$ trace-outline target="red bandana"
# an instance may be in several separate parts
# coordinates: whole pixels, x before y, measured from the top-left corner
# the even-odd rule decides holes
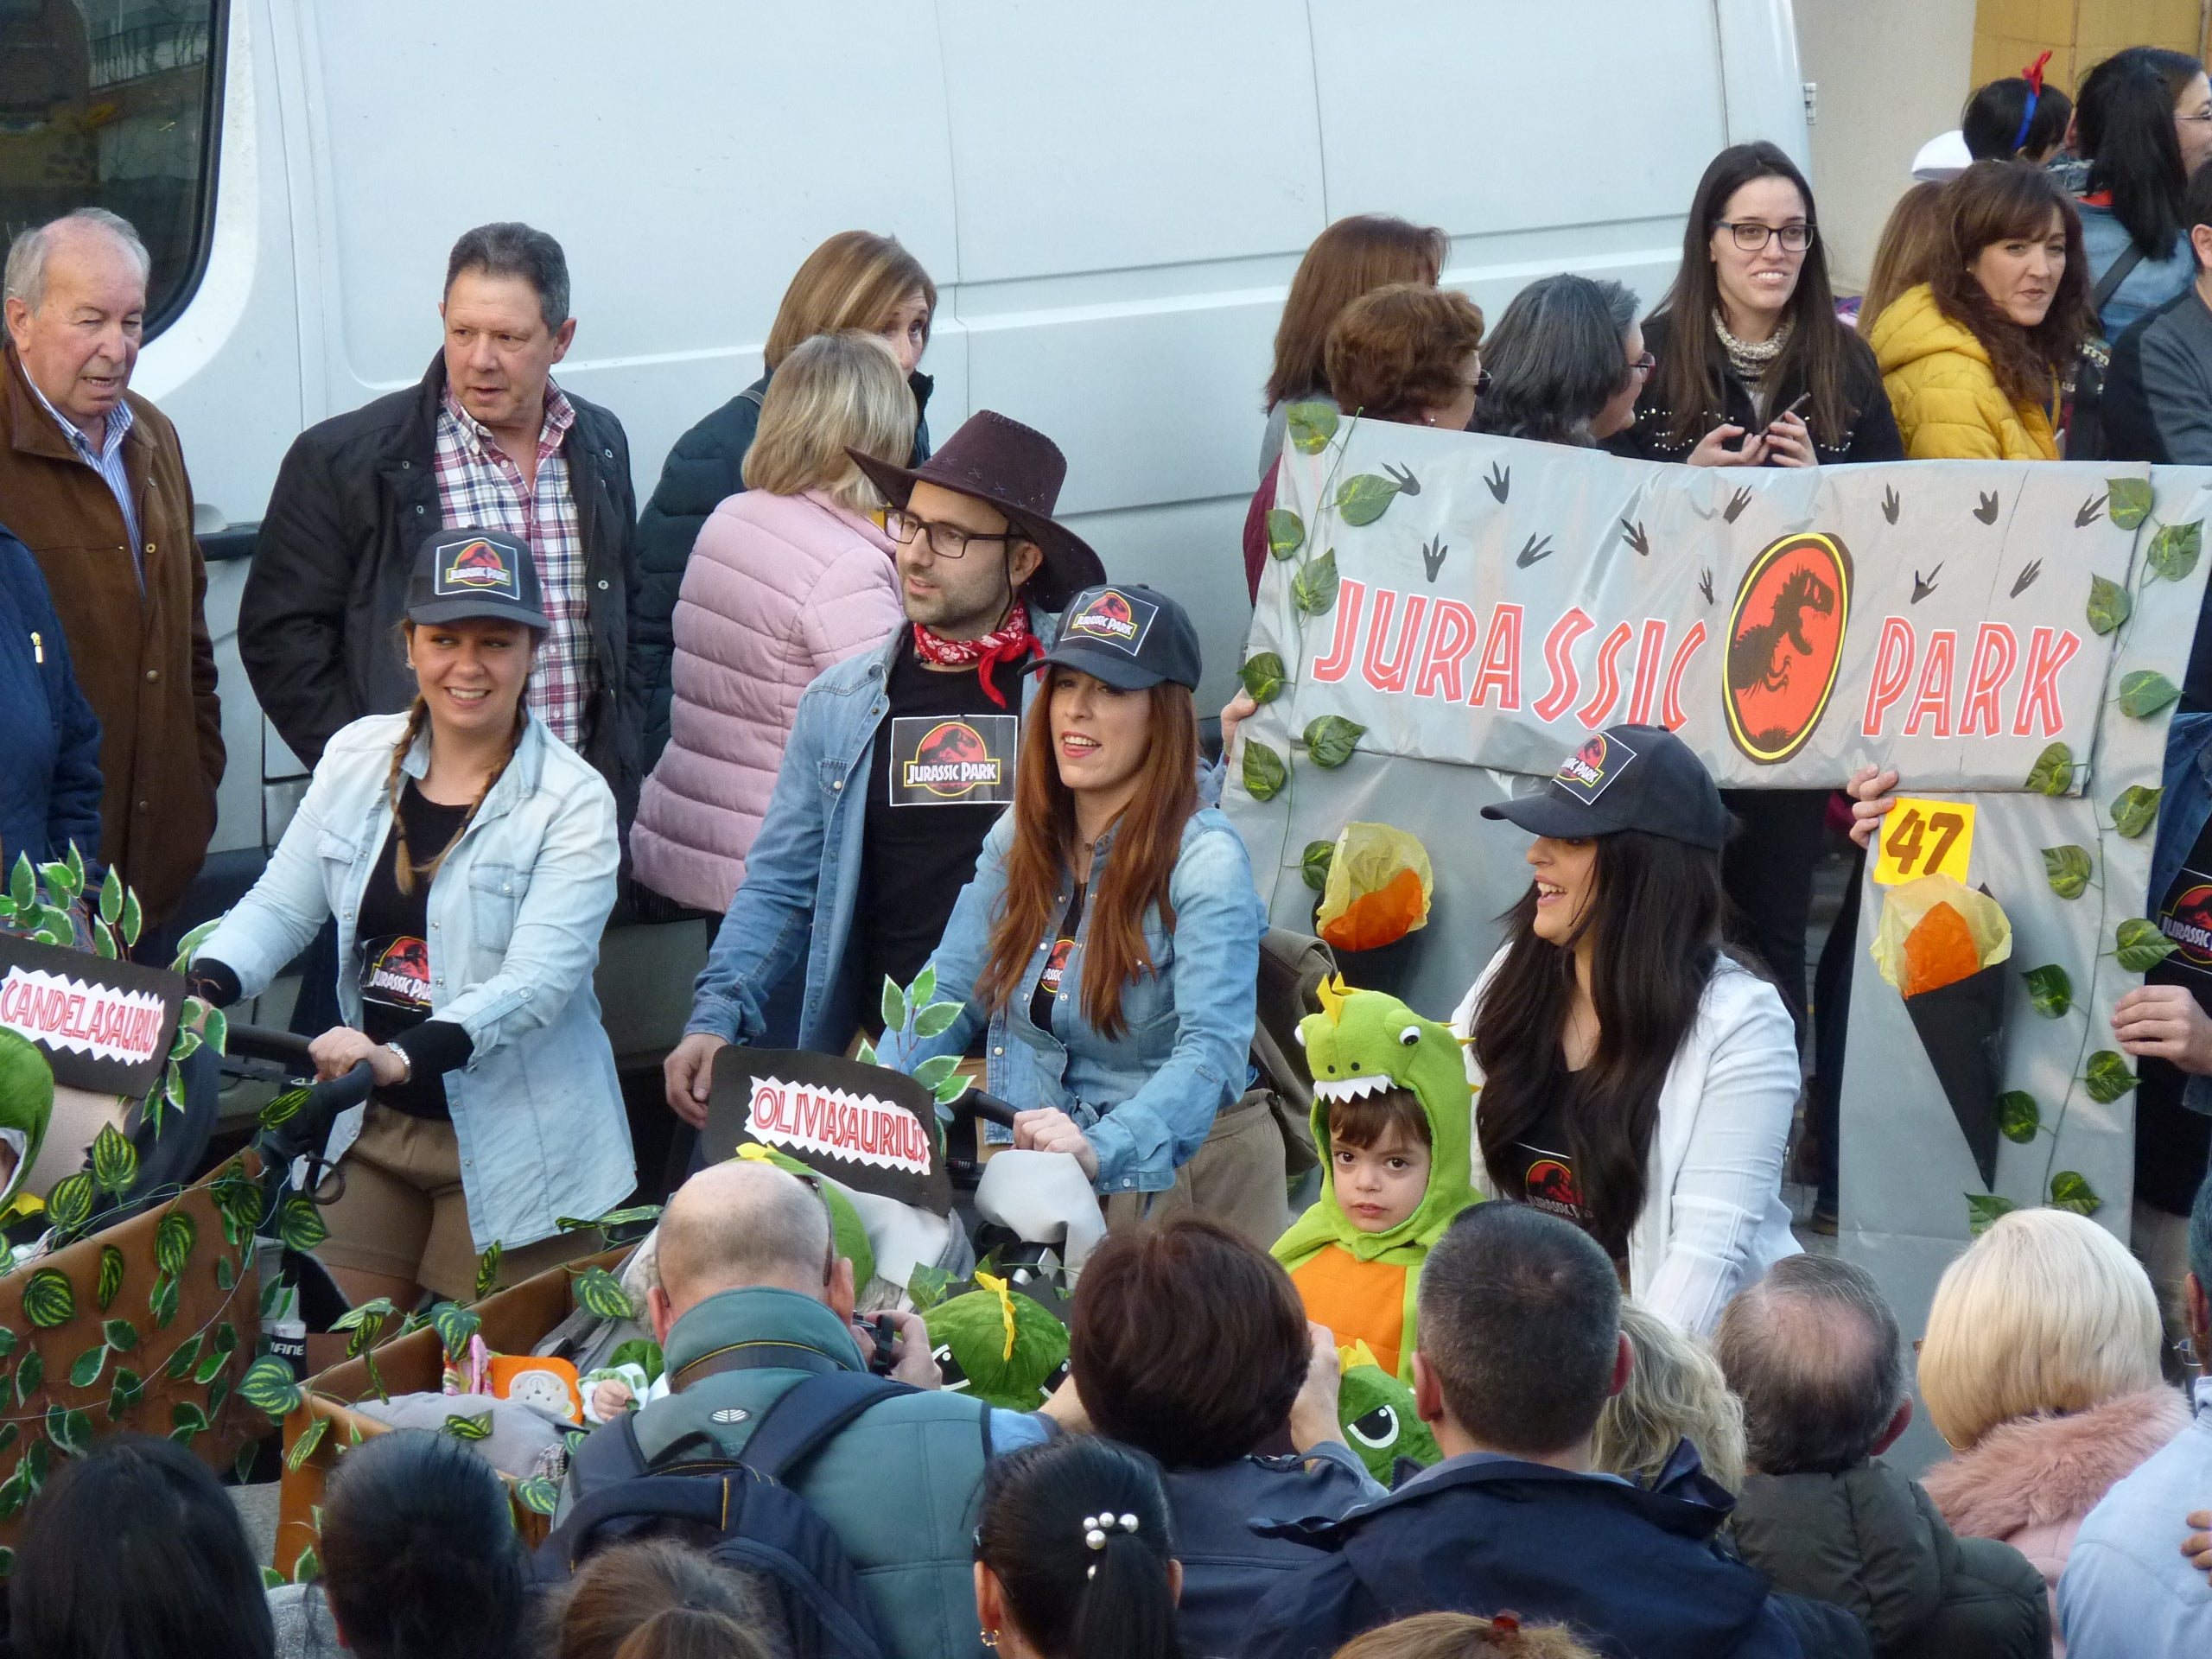
[[[1006,708],[1006,699],[994,682],[991,672],[1000,664],[1042,655],[1045,648],[1031,630],[1026,606],[1016,602],[1001,627],[972,640],[949,640],[937,635],[918,622],[912,625],[914,648],[921,660],[943,667],[976,666],[985,694],[998,707]]]

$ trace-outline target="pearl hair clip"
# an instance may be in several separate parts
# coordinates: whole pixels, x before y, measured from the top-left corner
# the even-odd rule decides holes
[[[1134,1534],[1139,1531],[1138,1518],[1133,1514],[1122,1514],[1117,1517],[1109,1512],[1084,1518],[1084,1541],[1089,1548],[1102,1551],[1105,1547],[1107,1532],[1117,1527],[1121,1530]]]

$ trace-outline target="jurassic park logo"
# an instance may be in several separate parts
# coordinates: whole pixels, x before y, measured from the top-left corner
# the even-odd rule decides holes
[[[441,588],[505,588],[513,586],[512,572],[502,551],[486,540],[474,538],[457,547],[441,547]]]
[[[1064,620],[1061,630],[1062,636],[1082,636],[1113,645],[1134,655],[1138,652],[1157,612],[1155,607],[1109,588],[1101,592]]]
[[[1017,717],[1010,714],[938,718],[905,715],[893,719],[890,787],[892,805],[1008,804],[1013,798],[1014,761],[1020,734]]]
[[[1853,566],[1842,543],[1829,536],[1804,533],[1770,543],[1755,559],[1738,587],[1729,623],[1725,708],[1731,738],[1745,756],[1762,765],[1779,765],[1799,752],[1818,728],[1836,685],[1850,604]]]

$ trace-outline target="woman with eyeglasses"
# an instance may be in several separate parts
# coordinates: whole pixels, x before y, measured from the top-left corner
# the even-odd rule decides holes
[[[1656,363],[1637,403],[1634,423],[1606,447],[1627,457],[1708,466],[1796,466],[1901,460],[1904,452],[1872,354],[1855,333],[1837,318],[1810,187],[1781,149],[1764,142],[1729,147],[1710,162],[1692,200],[1678,276],[1658,311],[1643,322],[1644,342]]]
[[[2082,81],[2075,119],[2080,149],[2089,165],[2087,193],[2079,200],[2082,244],[2103,336],[2114,341],[2139,316],[2183,292],[2195,279],[2197,267],[2183,216],[2183,194],[2190,174],[2212,157],[2212,87],[2202,62],[2188,54],[2150,47],[2126,48],[2093,67]]]
[[[1490,339],[1473,429],[1484,434],[1578,447],[1594,447],[1626,429],[1653,365],[1637,319],[1637,296],[1620,283],[1560,273],[1534,281],[1515,296]]]

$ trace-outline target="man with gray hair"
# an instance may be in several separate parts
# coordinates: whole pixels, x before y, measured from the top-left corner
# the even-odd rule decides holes
[[[1783,1591],[1843,1606],[1862,1621],[1877,1659],[2043,1659],[2050,1651],[2050,1614],[2040,1573],[2012,1546],[1993,1540],[1955,1538],[1922,1489],[1878,1457],[1907,1428],[1912,1414],[1900,1328],[1870,1274],[1838,1257],[1808,1254],[1785,1258],[1729,1302],[1714,1332],[1713,1347],[1730,1386],[1744,1404],[1750,1474],[1732,1518],[1738,1550]]]
[[[16,237],[5,263],[4,442],[0,442],[0,520],[32,550],[49,586],[80,685],[101,726],[101,856],[136,888],[149,922],[165,920],[200,867],[216,820],[216,791],[225,767],[215,661],[203,613],[205,564],[192,528],[193,493],[175,429],[152,404],[128,389],[143,336],[149,256],[130,223],[102,208],[83,208]]]

